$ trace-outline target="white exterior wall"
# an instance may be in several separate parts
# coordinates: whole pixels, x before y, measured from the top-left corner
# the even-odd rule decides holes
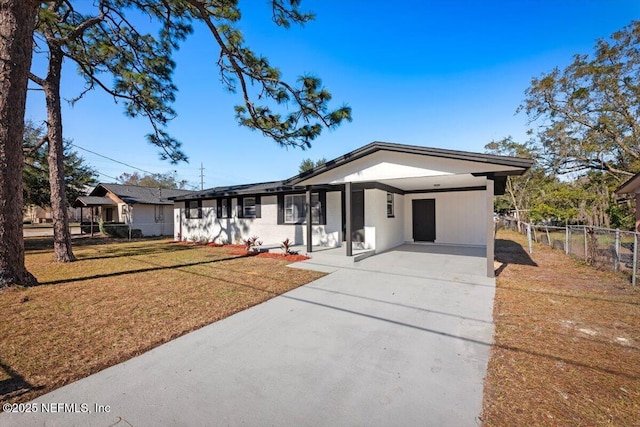
[[[239,207],[236,198],[232,198],[232,218],[216,218],[216,200],[204,200],[202,205],[203,219],[186,219],[184,211],[185,207],[184,201],[175,203],[174,217],[175,225],[174,239],[181,240],[213,241],[217,242],[228,241],[233,243],[256,235],[264,245],[278,245],[287,238],[297,244],[306,244],[306,225],[296,224],[277,224],[277,196],[261,196],[261,218],[238,218]],[[341,197],[340,192],[328,192],[327,197],[327,218],[326,225],[313,225],[313,244],[321,246],[339,246],[341,242]]]
[[[487,238],[487,213],[485,208],[487,204],[487,191],[473,191],[412,194],[405,194],[404,199],[404,237],[406,242],[413,242],[412,217],[412,199],[435,199],[436,211],[436,244],[444,244],[486,246]]]
[[[156,217],[156,205],[138,204],[132,205],[131,216],[132,220],[131,225],[131,229],[140,229],[144,237],[151,236],[174,235],[174,224],[172,216],[173,206],[171,205],[164,205],[164,219],[162,220]],[[119,208],[120,214],[122,214],[122,208]]]
[[[378,253],[400,245],[405,242],[404,231],[404,197],[398,194],[394,194],[394,218],[387,217],[387,191],[376,189],[367,189],[365,192],[365,249],[374,249]]]
[[[415,154],[384,151],[379,151],[303,181],[298,185],[337,184],[348,182],[371,182],[396,179],[431,177],[445,177],[452,178],[456,175],[468,181],[465,185],[471,185],[473,181],[481,182],[483,178],[474,179],[470,174],[474,173],[519,170],[519,168],[515,167],[457,159],[449,159],[441,157],[414,155]]]

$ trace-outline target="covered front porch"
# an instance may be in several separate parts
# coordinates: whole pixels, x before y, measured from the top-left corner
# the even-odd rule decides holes
[[[122,222],[119,213],[118,205],[115,201],[108,197],[86,196],[81,196],[76,199],[73,204],[72,207],[81,209],[80,210],[81,225],[88,225],[91,235],[98,230],[98,222],[109,223],[115,223]]]

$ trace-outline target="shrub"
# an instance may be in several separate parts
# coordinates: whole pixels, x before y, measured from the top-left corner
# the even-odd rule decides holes
[[[295,245],[294,244],[288,237],[286,240],[281,243],[281,248],[284,252],[285,254],[290,255],[296,255],[299,253],[298,252],[291,249],[291,246]]]
[[[256,236],[243,240],[245,247],[247,253],[254,253],[259,251],[258,247],[262,245],[262,241],[259,241],[257,236]]]

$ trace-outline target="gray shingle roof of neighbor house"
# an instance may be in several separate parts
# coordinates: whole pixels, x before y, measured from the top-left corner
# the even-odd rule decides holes
[[[105,193],[109,191],[114,194],[128,204],[153,204],[170,205],[174,202],[169,198],[183,196],[193,192],[189,190],[169,189],[162,189],[155,187],[147,187],[107,183],[99,183],[89,196],[93,196]]]
[[[247,194],[261,194],[288,191],[304,190],[304,187],[296,187],[297,183],[358,159],[379,151],[387,151],[430,156],[451,159],[469,161],[521,168],[521,171],[499,172],[504,176],[510,174],[517,175],[523,173],[534,164],[534,159],[469,152],[384,142],[374,142],[346,154],[286,180],[261,183],[212,188],[207,190],[196,192],[183,196],[173,197],[172,199],[178,201],[183,200],[208,198]]]

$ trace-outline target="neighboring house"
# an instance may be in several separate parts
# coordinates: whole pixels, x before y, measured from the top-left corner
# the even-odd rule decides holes
[[[636,214],[635,231],[638,232],[640,231],[640,173],[638,173],[625,182],[616,189],[615,193],[619,195],[626,194],[631,194],[635,196]]]
[[[28,221],[34,224],[41,223],[49,223],[53,222],[53,216],[51,207],[42,207],[34,205],[30,205],[25,207],[23,214],[23,221]],[[68,211],[69,221],[79,221],[81,217],[81,214],[79,209],[69,207]]]
[[[132,229],[139,229],[144,236],[174,235],[172,215],[174,202],[169,198],[173,197],[185,196],[193,192],[188,190],[165,189],[127,185],[99,183],[87,196],[80,197],[74,202],[73,207],[83,209],[85,214],[82,218],[87,218],[87,212],[89,213],[88,218],[96,222],[101,219],[104,223],[122,223],[130,225]]]
[[[493,206],[494,195],[504,194],[507,175],[521,175],[534,164],[532,160],[519,158],[378,142],[374,142],[354,151],[287,180],[262,183],[213,188],[176,197],[174,237],[179,240],[234,241],[256,235],[266,244],[277,244],[288,238],[298,244],[305,244],[308,252],[313,252],[313,246],[346,246],[346,256],[352,256],[353,250],[366,249],[381,252],[408,242],[486,247],[487,256],[487,274],[493,276],[493,245],[494,241]]]

